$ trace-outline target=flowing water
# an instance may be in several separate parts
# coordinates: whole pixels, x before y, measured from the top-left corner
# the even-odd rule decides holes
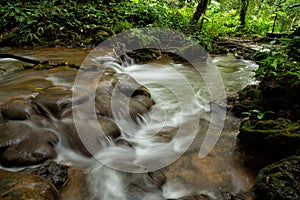
[[[102,162],[86,158],[71,151],[62,144],[57,147],[58,156],[57,162],[71,162],[75,165],[85,170],[92,195],[91,199],[111,200],[118,199],[175,199],[191,195],[200,194],[205,195],[213,199],[220,199],[220,188],[228,191],[234,195],[238,195],[249,190],[254,182],[253,174],[244,166],[239,152],[236,147],[236,137],[238,133],[239,120],[231,116],[227,116],[221,136],[212,151],[204,158],[199,158],[199,150],[207,131],[210,125],[211,108],[209,92],[205,82],[194,68],[188,65],[175,63],[169,58],[165,58],[146,64],[133,64],[121,65],[115,62],[113,57],[103,52],[99,56],[98,61],[113,68],[120,73],[129,74],[148,89],[156,103],[147,115],[141,116],[137,126],[121,118],[114,119],[122,131],[121,137],[134,145],[133,150],[123,146],[118,146],[111,144],[94,156]],[[32,79],[40,79],[48,81],[55,85],[72,87],[76,70],[68,70],[65,75],[54,70],[26,71],[19,69],[24,63],[10,59],[1,59],[0,66],[3,72],[0,76],[0,88],[8,87],[7,91],[1,89],[0,102],[4,101],[11,96],[26,95],[29,87],[17,89],[15,85],[19,86]],[[217,65],[223,79],[227,95],[232,95],[248,85],[256,82],[252,79],[256,66],[253,62],[241,59],[236,59],[230,56],[212,56],[212,63]],[[1,48],[0,53],[9,53],[44,60],[48,60],[54,63],[63,62],[68,62],[80,65],[91,50],[57,48],[19,49]],[[157,189],[129,192],[128,187],[138,179],[139,174],[130,174],[131,170],[126,171],[126,167],[138,166],[135,172],[145,172],[149,170],[143,166],[155,166],[162,161],[164,165],[160,171],[167,178],[161,189]],[[217,103],[220,108],[224,106],[224,99],[217,99]],[[182,134],[178,134],[179,127],[184,127]],[[198,117],[196,126],[193,120],[194,115]],[[172,152],[178,152],[177,157],[172,158]],[[123,165],[122,171],[113,167]],[[147,185],[143,177],[141,183]]]

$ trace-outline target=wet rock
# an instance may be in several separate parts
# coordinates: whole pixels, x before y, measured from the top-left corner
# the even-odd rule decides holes
[[[300,148],[300,127],[298,123],[291,121],[287,119],[279,118],[275,120],[244,120],[241,124],[240,128],[240,132],[238,136],[240,147],[246,151],[249,154],[255,157],[260,157],[269,160],[278,160],[284,157],[292,155]]]
[[[78,96],[78,98],[77,99],[73,98],[72,93],[72,92],[66,89],[62,89],[54,87],[55,88],[49,88],[45,90],[36,97],[34,101],[41,109],[46,109],[45,112],[49,111],[51,115],[52,115],[59,119],[71,112],[72,108],[72,103],[76,104],[80,104],[87,101],[89,98],[86,96]]]
[[[42,79],[31,79],[33,80],[26,81],[22,83],[23,86],[29,89],[36,90],[36,91],[40,91],[44,89],[48,88],[52,86],[52,82],[48,80]]]
[[[25,123],[19,122],[10,122],[0,125],[0,161],[2,165],[9,166],[15,166],[32,165],[41,163],[48,159],[56,157],[56,153],[54,149],[55,144],[57,143],[59,139],[56,135],[48,130],[40,129],[36,129],[32,127]]]
[[[98,149],[99,151],[102,147],[102,142],[105,143],[107,142],[107,138],[104,138],[103,135],[89,135],[89,133],[84,134],[79,136],[78,132],[74,124],[70,123],[72,124],[62,124],[58,131],[66,137],[69,146],[74,150],[83,154],[83,155],[90,156],[92,155],[84,144],[82,140],[83,139],[87,141],[93,141],[93,143],[88,143],[90,149],[91,148],[96,150]],[[112,139],[119,137],[121,133],[120,130],[116,124],[111,120],[109,118],[98,116],[98,122],[100,126],[101,127],[105,137],[109,137]],[[92,148],[93,146],[94,145],[95,148]],[[84,121],[81,123],[85,123]]]
[[[83,200],[90,199],[89,197],[90,195],[84,172],[78,168],[70,167],[68,170],[68,181],[61,190],[61,197],[62,199],[71,200]]]
[[[158,137],[159,141],[163,143],[167,143],[171,142],[173,138],[174,138],[178,131],[178,128],[176,127],[165,127],[155,135]]]
[[[1,125],[4,121],[4,118],[2,114],[1,113],[1,109],[0,111],[0,123]]]
[[[253,190],[255,195],[255,199],[260,200],[270,199],[275,200],[293,200],[300,199],[300,156],[293,156],[280,161],[276,163],[270,165],[262,169],[259,173],[257,177],[257,181],[255,185]]]
[[[144,105],[142,106],[145,106],[148,111],[155,103],[151,97],[150,95],[137,95],[132,98],[132,99],[142,104]]]
[[[128,75],[124,74],[117,73],[113,76],[119,81],[116,84],[116,89],[117,89],[122,92],[125,96],[129,97],[133,97],[137,95],[149,95],[149,94],[146,88],[137,83],[135,79]]]
[[[49,90],[49,89],[44,91],[44,93],[39,94],[34,101],[37,105],[41,107],[42,109],[44,108],[48,109],[45,112],[49,111],[51,114],[57,118],[61,118],[64,114],[66,114],[71,111],[72,101],[72,93],[71,91],[61,90]]]
[[[106,137],[110,137],[110,138],[114,139],[120,136],[121,132],[119,128],[111,119],[104,117],[98,117],[98,122],[104,133]]]
[[[96,107],[96,114],[99,115],[108,117],[112,118],[113,116],[113,114],[111,108],[111,96],[108,94],[99,94],[101,95],[97,95],[95,99]]]
[[[131,185],[135,185],[142,189],[142,190],[146,192],[161,191],[162,187],[166,180],[166,178],[162,172],[158,171],[153,171],[155,172],[150,172],[141,174],[137,174],[133,175]]]
[[[137,121],[137,120],[140,114],[141,115],[142,115],[148,112],[147,108],[141,103],[140,102],[133,99],[130,99],[129,102],[129,110],[131,118],[135,121]]]
[[[67,180],[68,176],[68,167],[64,165],[58,164],[52,160],[47,160],[40,166],[36,168],[28,168],[20,172],[34,175],[37,175],[45,178],[51,182],[58,190],[60,190]]]
[[[54,126],[50,119],[42,115],[31,115],[30,117],[29,115],[29,120],[35,124],[37,126],[43,128],[54,128]]]
[[[28,119],[31,115],[36,115],[38,110],[36,106],[27,101],[23,99],[14,99],[10,101],[1,106],[1,110],[2,114],[6,119],[15,120],[24,120]]]
[[[212,199],[204,195],[199,194],[199,195],[197,194],[195,195],[183,197],[176,199],[166,199],[169,200],[210,200]]]
[[[34,199],[39,200],[56,200],[60,199],[59,194],[54,185],[44,178],[39,176],[32,175],[13,172],[6,171],[0,169],[0,199],[7,200],[11,199],[22,200]]]

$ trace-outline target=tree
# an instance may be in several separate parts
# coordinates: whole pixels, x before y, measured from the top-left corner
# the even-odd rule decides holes
[[[249,0],[241,0],[241,4],[240,17],[240,21],[241,27],[244,27],[246,23],[246,16],[248,8],[249,2]]]
[[[204,17],[208,4],[209,0],[200,0],[200,1],[197,6],[196,10],[190,22],[192,24],[196,24],[199,20],[202,17],[199,29],[201,30],[202,28]]]

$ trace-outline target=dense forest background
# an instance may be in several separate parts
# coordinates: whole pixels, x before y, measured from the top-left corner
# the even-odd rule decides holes
[[[2,16],[0,20],[1,33],[0,38],[1,42],[10,46],[38,45],[47,46],[63,45],[64,46],[87,46],[93,44],[97,44],[116,33],[135,28],[144,27],[161,27],[174,29],[180,31],[194,39],[198,40],[208,51],[211,47],[211,42],[217,37],[223,36],[236,37],[244,37],[253,38],[259,36],[266,36],[267,33],[276,33],[289,34],[299,30],[300,17],[299,10],[300,3],[296,0],[236,0],[230,1],[220,0],[216,1],[210,0],[187,0],[183,1],[175,0],[115,0],[111,1],[105,0],[61,0],[47,1],[43,0],[17,1],[7,0],[0,3],[0,15]]]

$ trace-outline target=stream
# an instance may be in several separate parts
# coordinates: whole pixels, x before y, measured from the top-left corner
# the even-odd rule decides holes
[[[236,140],[240,120],[228,113],[220,138],[210,153],[203,158],[199,158],[199,150],[210,124],[210,96],[205,82],[193,67],[175,62],[170,57],[164,57],[146,64],[125,63],[121,64],[114,61],[114,57],[103,52],[98,57],[102,64],[112,68],[120,74],[130,75],[140,84],[146,87],[155,103],[149,111],[143,115],[139,115],[136,122],[118,115],[114,121],[122,131],[117,141],[126,141],[124,145],[117,145],[115,141],[109,141],[103,144],[103,148],[92,159],[80,153],[70,144],[70,139],[59,131],[64,132],[71,126],[72,117],[65,110],[59,115],[45,108],[49,120],[31,117],[29,122],[24,123],[33,128],[38,128],[41,124],[54,132],[59,137],[59,141],[55,148],[57,155],[55,159],[58,163],[69,163],[73,166],[82,170],[86,175],[86,179],[89,189],[89,199],[111,200],[124,199],[132,200],[137,199],[150,200],[179,199],[183,197],[194,197],[190,199],[222,199],[226,192],[243,199],[254,183],[255,175],[243,165],[243,158],[236,145]],[[75,69],[60,68],[47,70],[20,70],[24,63],[11,59],[0,59],[0,104],[1,105],[13,98],[33,99],[40,95],[41,91],[50,92],[72,90],[77,72]],[[231,55],[216,55],[211,58],[212,63],[217,66],[223,80],[227,97],[233,95],[247,85],[256,83],[253,77],[257,65],[251,61],[236,58]],[[12,48],[0,48],[0,53],[8,53],[43,60],[48,60],[53,63],[66,62],[81,65],[91,50],[87,49],[47,48],[24,48],[20,49]],[[1,166],[0,167],[14,172],[22,168]],[[153,167],[150,180],[143,174],[152,171],[143,166]],[[191,116],[195,116],[199,116],[197,127],[192,122]],[[215,101],[221,106],[226,105],[223,99]],[[178,157],[167,159],[172,156],[173,151],[179,152]],[[183,132],[178,134],[179,127],[185,127]],[[156,169],[156,164],[163,162],[163,166]],[[153,180],[159,180],[161,184],[157,185]],[[133,171],[128,169],[133,166],[137,166]],[[85,101],[78,97],[79,101]],[[195,134],[190,134],[195,130]]]

